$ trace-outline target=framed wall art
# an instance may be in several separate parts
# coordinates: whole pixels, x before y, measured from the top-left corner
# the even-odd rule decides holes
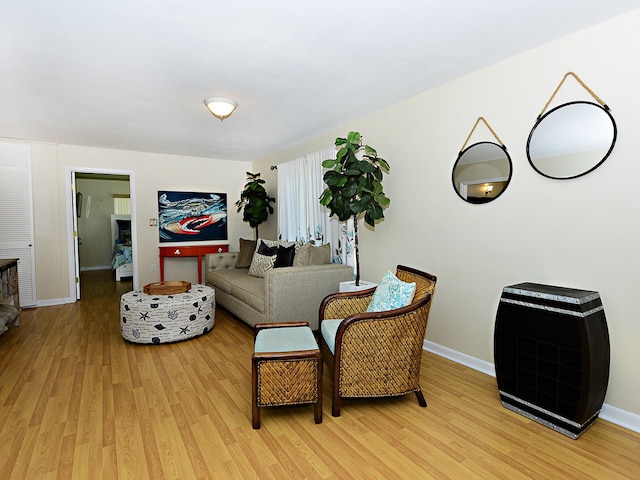
[[[192,192],[158,191],[158,217],[159,237],[160,243],[171,242],[185,242],[227,240],[227,195],[223,193],[202,193]]]

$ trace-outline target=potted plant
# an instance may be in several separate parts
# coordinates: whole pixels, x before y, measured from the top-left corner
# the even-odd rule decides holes
[[[268,195],[263,185],[266,182],[260,178],[260,173],[255,174],[246,171],[247,177],[247,181],[241,194],[241,198],[235,204],[237,208],[237,212],[243,211],[243,221],[248,222],[251,227],[255,229],[256,241],[259,237],[258,228],[260,224],[267,220],[269,214],[273,214],[274,210],[269,202],[275,202],[275,198]]]
[[[362,138],[359,132],[350,132],[346,138],[337,138],[335,142],[336,147],[340,147],[335,159],[328,159],[323,162],[323,167],[329,169],[322,178],[327,186],[320,198],[320,203],[329,208],[331,215],[336,215],[341,223],[352,218],[354,223],[354,247],[356,274],[355,285],[360,286],[359,248],[358,243],[358,221],[363,216],[365,223],[375,229],[375,223],[384,218],[383,209],[391,203],[389,199],[384,193],[382,184],[383,172],[389,172],[389,164],[382,158],[378,157],[376,150],[369,146],[362,144]],[[358,158],[360,151],[364,154]]]

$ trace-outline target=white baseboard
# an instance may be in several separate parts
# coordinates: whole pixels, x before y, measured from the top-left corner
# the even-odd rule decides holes
[[[423,344],[423,349],[437,355],[486,374],[495,377],[495,368],[494,364],[479,359],[443,346],[436,343],[425,340]],[[640,433],[640,415],[609,405],[605,403],[600,411],[599,418],[610,422],[638,433]]]
[[[640,433],[640,415],[609,405],[604,403],[600,413],[599,418],[636,432]]]
[[[68,298],[60,298],[58,299],[54,299],[38,300],[36,304],[36,307],[41,307],[58,305],[70,303],[74,303],[76,299]]]

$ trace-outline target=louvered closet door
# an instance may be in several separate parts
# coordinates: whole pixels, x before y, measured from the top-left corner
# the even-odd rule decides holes
[[[23,307],[36,306],[34,245],[31,173],[31,148],[27,145],[4,143],[0,143],[0,258],[19,258],[18,267],[20,303]]]

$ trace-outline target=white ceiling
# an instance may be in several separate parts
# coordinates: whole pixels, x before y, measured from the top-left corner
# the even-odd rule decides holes
[[[390,0],[224,0],[2,0],[0,6],[0,137],[235,160],[251,161],[318,134],[322,131],[417,94],[476,69],[599,22],[640,7],[638,0]],[[202,104],[207,96],[228,96],[240,102],[237,111],[223,123],[212,116]]]

